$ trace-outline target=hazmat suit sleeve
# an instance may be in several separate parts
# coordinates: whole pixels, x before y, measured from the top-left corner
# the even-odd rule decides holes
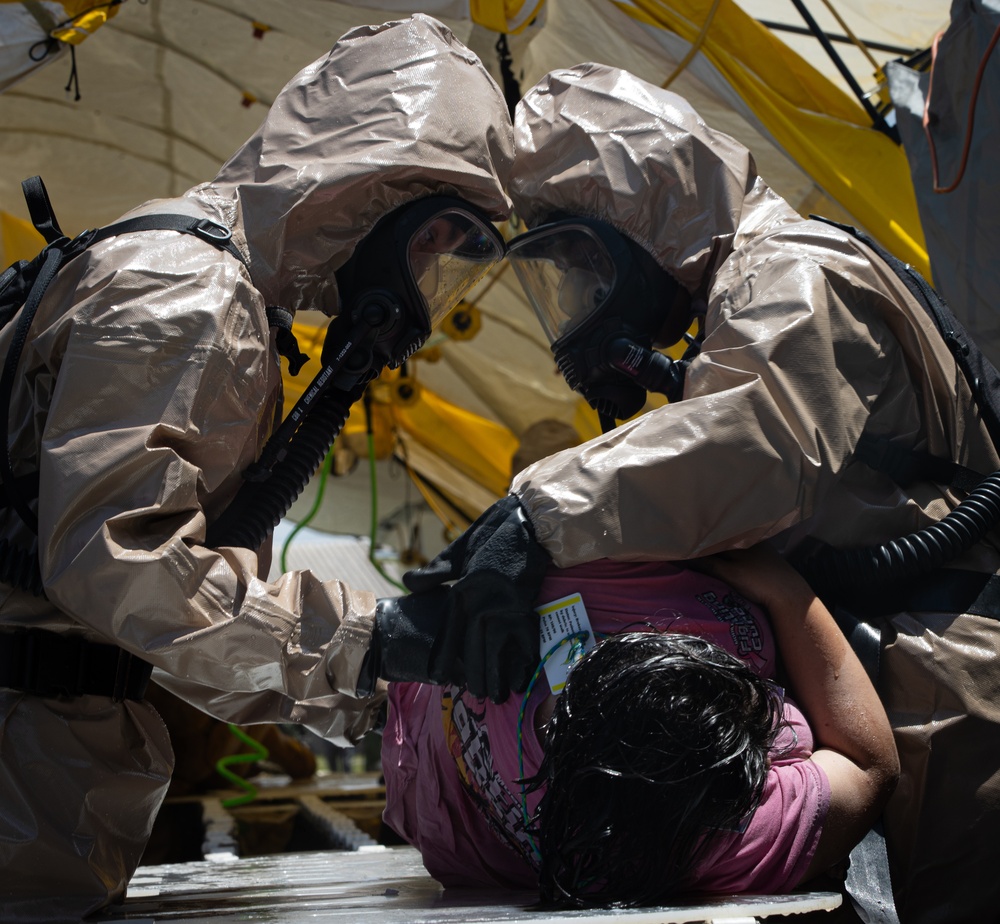
[[[923,414],[931,421],[931,450],[950,454],[955,422],[942,423],[932,395],[913,387],[899,340],[911,340],[924,351],[930,377],[947,383],[949,374],[927,343],[936,336],[905,302],[892,273],[878,274],[862,246],[815,223],[799,223],[798,228],[765,234],[735,251],[717,276],[710,293],[703,352],[688,369],[684,400],[654,411],[599,438],[535,464],[516,477],[512,488],[527,508],[541,542],[561,567],[603,557],[626,559],[685,559],[732,547],[746,547],[809,520],[821,505],[829,512],[825,539],[837,540],[836,514],[864,516],[860,497],[874,478],[880,479],[875,503],[892,506],[907,502],[890,480],[851,460],[858,438],[866,428],[878,435],[894,435],[915,448]],[[907,514],[916,524],[920,508]]]
[[[78,303],[38,334],[31,349],[35,390],[53,389],[42,435],[40,506],[41,564],[49,601],[101,639],[113,642],[160,668],[161,683],[218,718],[243,723],[299,721],[330,738],[354,740],[371,725],[379,703],[350,698],[371,634],[374,594],[304,572],[288,573],[271,585],[257,577],[258,555],[245,549],[205,548],[206,521],[221,512],[271,429],[280,374],[260,299],[237,262],[192,239],[148,232],[118,239],[97,254],[81,277],[67,270],[52,289],[52,304],[67,296]],[[129,280],[116,279],[115,266],[129,266]]]

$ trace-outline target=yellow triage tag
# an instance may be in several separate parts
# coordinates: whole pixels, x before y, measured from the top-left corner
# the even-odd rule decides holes
[[[536,608],[540,621],[540,657],[544,658],[556,643],[563,639],[562,645],[546,660],[544,667],[547,679],[552,693],[557,694],[562,691],[571,668],[583,655],[595,645],[594,635],[581,596],[576,593]],[[587,633],[586,641],[579,638],[567,638],[580,633]]]

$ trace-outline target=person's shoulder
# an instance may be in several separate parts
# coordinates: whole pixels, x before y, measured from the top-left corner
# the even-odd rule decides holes
[[[800,271],[811,262],[820,267],[831,265],[846,269],[861,255],[863,264],[869,261],[871,253],[849,226],[827,221],[819,217],[799,217],[795,220],[779,222],[767,227],[760,227],[740,236],[734,244],[731,261],[760,265],[765,261],[769,268],[787,261],[799,266]]]
[[[806,718],[797,705],[786,696],[783,705],[781,724],[770,750],[770,758],[772,765],[783,762],[808,759],[812,754],[815,746],[813,734]]]
[[[268,328],[264,303],[238,259],[194,236],[173,231],[157,229],[121,235],[96,244],[79,258],[74,281],[75,316],[78,324],[90,325],[104,332],[114,329],[117,336],[147,338],[152,342],[186,342],[211,348],[236,342],[259,345],[266,343]]]
[[[800,757],[773,762],[768,770],[761,800],[755,811],[734,831],[719,832],[697,868],[696,883],[698,888],[713,891],[787,893],[800,882],[816,850],[829,804],[829,786],[822,771],[811,759]]]

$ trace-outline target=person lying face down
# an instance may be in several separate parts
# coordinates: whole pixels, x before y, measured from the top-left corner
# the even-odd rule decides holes
[[[558,696],[561,675],[551,661],[563,661],[563,652],[544,661],[528,691],[501,704],[471,696],[463,687],[391,683],[382,757],[387,792],[386,823],[421,852],[427,870],[444,885],[540,889],[543,901],[562,906],[663,904],[688,893],[786,893],[842,861],[878,815],[895,784],[898,760],[887,719],[870,682],[829,614],[799,575],[767,548],[759,547],[684,564],[602,561],[567,569],[550,568],[537,602],[541,612],[578,594],[598,643],[572,667]]]
[[[721,888],[722,882],[713,883],[721,865],[732,875],[735,866],[727,855],[757,809],[771,815],[770,801],[761,807],[771,761],[791,767],[810,758],[809,731],[794,706],[785,707],[780,688],[758,675],[746,662],[705,638],[666,631],[634,631],[606,637],[574,667],[545,730],[542,766],[529,783],[544,792],[536,813],[542,899],[552,902],[584,905],[588,903],[658,904],[687,888]],[[815,772],[814,786],[807,786],[805,797],[793,801],[799,815],[819,816],[829,805],[827,782]],[[802,864],[816,843],[821,825],[805,824],[809,834],[797,856],[794,843],[786,845],[792,868]],[[736,881],[736,887],[755,887],[754,881]],[[739,848],[740,858],[758,851]]]

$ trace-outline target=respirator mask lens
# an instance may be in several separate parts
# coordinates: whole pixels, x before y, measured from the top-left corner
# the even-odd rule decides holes
[[[590,228],[579,224],[559,222],[519,236],[510,243],[508,251],[509,260],[551,344],[571,333],[602,308],[614,292],[617,279],[615,263],[602,240]]]
[[[507,245],[510,262],[548,338],[557,364],[569,387],[581,394],[601,416],[604,428],[634,415],[642,408],[649,390],[675,397],[682,386],[683,367],[674,368],[671,360],[653,349],[654,339],[677,300],[678,284],[644,247],[603,220],[578,217],[559,219],[518,236]]]
[[[496,230],[465,210],[451,209],[435,215],[420,226],[410,238],[407,248],[407,260],[412,281],[425,302],[431,327],[435,326],[485,275],[504,256],[502,239]]]

